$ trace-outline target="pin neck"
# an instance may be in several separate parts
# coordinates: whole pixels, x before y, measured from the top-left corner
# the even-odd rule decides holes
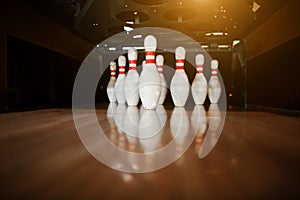
[[[163,74],[163,65],[157,65],[157,67],[159,74]]]
[[[199,64],[197,65],[196,66],[197,72],[195,73],[199,74],[203,74],[203,64]]]
[[[154,61],[155,55],[155,51],[147,51],[145,52],[146,58],[146,64],[155,64],[155,59]]]
[[[124,75],[125,73],[125,66],[119,66],[119,75]]]
[[[129,70],[136,70],[136,60],[129,60]]]
[[[176,59],[176,70],[184,70],[184,61],[186,60],[182,59]]]
[[[111,78],[115,78],[116,76],[116,70],[110,70],[110,72]]]
[[[217,76],[217,69],[211,69],[212,71],[211,72],[211,76]]]

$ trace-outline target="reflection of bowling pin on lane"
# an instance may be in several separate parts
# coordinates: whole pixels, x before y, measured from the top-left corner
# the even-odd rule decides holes
[[[210,104],[208,111],[209,128],[210,130],[215,131],[217,130],[221,122],[221,114],[218,104]]]
[[[204,57],[202,54],[198,54],[195,58],[196,64],[196,74],[192,84],[192,94],[194,101],[196,105],[201,104],[203,104],[207,95],[207,82],[205,77],[203,73],[204,61]]]
[[[154,57],[155,59],[155,52],[157,44],[156,38],[151,35],[147,35],[144,41],[146,60],[145,66],[144,64],[139,81],[139,92],[142,103],[144,109],[155,109],[158,103],[158,101],[160,97],[161,87],[161,83],[160,76],[158,72],[156,67]]]
[[[159,147],[161,139],[161,124],[157,115],[156,110],[144,110],[141,116],[139,124],[139,129],[138,133],[139,141],[143,150],[145,153],[154,151]]]
[[[165,125],[167,120],[167,114],[165,109],[163,105],[159,105],[156,107],[156,111],[161,124],[161,126],[163,129]]]
[[[111,63],[110,61],[110,78],[107,88],[107,95],[108,97],[110,102],[112,103],[116,102],[115,90],[116,74],[116,63],[112,61]]]
[[[195,105],[191,117],[191,122],[192,126],[194,129],[196,134],[195,139],[195,145],[196,153],[198,153],[202,145],[204,136],[207,128],[207,117],[205,109],[203,105]]]
[[[124,104],[118,104],[117,107],[114,119],[115,119],[115,124],[116,122],[118,133],[119,131],[118,138],[118,146],[123,149],[125,149],[126,145],[126,138],[124,132],[124,118],[126,111],[126,105]]]
[[[116,144],[117,139],[118,135],[117,134],[116,125],[114,120],[114,116],[116,112],[117,104],[115,103],[110,103],[107,110],[107,117],[110,129],[108,130],[110,130],[110,134],[109,135],[110,141],[111,141]]]
[[[218,103],[221,93],[221,85],[218,76],[217,72],[218,70],[218,61],[216,60],[212,60],[211,63],[211,77],[208,84],[208,95],[209,99],[212,104],[217,103]]]
[[[182,47],[177,47],[175,51],[176,63],[176,70],[172,79],[171,82],[170,91],[171,89],[171,95],[175,106],[184,106],[187,100],[189,93],[189,88],[190,86],[189,81],[184,69],[185,53],[185,49]]]
[[[112,118],[113,119],[116,112],[117,106],[117,104],[115,103],[109,103],[109,105],[107,111],[107,118],[111,119]]]
[[[123,132],[124,130],[124,126],[123,128],[124,123],[122,122],[124,122],[124,118],[126,111],[126,105],[124,104],[118,104],[117,107],[114,117],[115,122],[117,126],[119,133]]]
[[[136,70],[137,51],[133,48],[131,48],[128,50],[129,70],[125,79],[124,90],[126,101],[129,107],[130,106],[135,106],[138,104],[139,100],[138,86],[139,80],[139,76]]]
[[[127,108],[124,118],[123,125],[124,131],[126,135],[127,139],[129,143],[129,150],[135,150],[138,141],[137,139],[138,135],[139,123],[140,119],[139,112],[138,108],[135,106],[131,106]]]
[[[205,135],[202,146],[198,154],[199,159],[200,158],[204,158],[213,148],[216,144],[221,133],[222,125],[222,117],[218,104],[210,104],[207,114],[208,122],[208,128]]]
[[[167,84],[163,73],[164,57],[161,55],[157,55],[156,60],[156,64],[158,71],[160,75],[161,81],[161,92],[158,104],[163,104],[165,100],[167,93]]]
[[[189,132],[189,120],[186,111],[184,107],[175,107],[172,113],[170,121],[170,127],[171,133],[175,141],[176,145],[176,150],[177,154],[180,152],[182,152],[182,148],[184,147],[185,139]]]
[[[119,56],[118,60],[119,70],[119,75],[116,81],[115,88],[115,93],[117,101],[120,104],[124,104],[125,102],[124,83],[125,85],[125,72],[126,58],[123,56]]]

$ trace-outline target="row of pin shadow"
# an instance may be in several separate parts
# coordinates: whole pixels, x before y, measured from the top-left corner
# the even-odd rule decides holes
[[[174,151],[175,156],[179,156],[175,154],[181,153],[189,140],[188,138],[194,137],[194,148],[199,157],[202,158],[206,156],[214,147],[220,135],[222,127],[222,114],[219,108],[218,104],[211,104],[206,112],[204,105],[196,105],[192,111],[188,111],[183,107],[175,107],[170,115],[168,115],[163,105],[158,105],[156,109],[152,110],[147,110],[142,107],[128,107],[124,104],[110,103],[107,110],[107,119],[110,127],[109,132],[107,135],[113,144],[124,150],[132,152],[147,153],[159,150],[161,148],[172,140],[175,139],[176,148]]]

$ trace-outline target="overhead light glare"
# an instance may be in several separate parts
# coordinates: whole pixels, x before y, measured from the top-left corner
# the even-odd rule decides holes
[[[136,35],[135,36],[134,34],[133,39],[138,39],[142,38],[142,35],[140,34]]]
[[[124,46],[126,47],[122,47],[122,50],[125,51],[129,50],[129,49],[133,47],[130,47]],[[137,50],[144,50],[144,47],[134,47],[132,48],[135,48]]]
[[[124,26],[123,28],[125,32],[126,31],[129,32],[135,30],[133,28],[128,26]]]
[[[218,45],[218,48],[229,48],[229,45],[221,44],[222,45]]]
[[[108,50],[113,51],[117,50],[116,49],[116,47],[109,47]]]
[[[253,12],[257,12],[261,6],[257,3],[254,1],[253,0],[252,10]]]
[[[132,21],[127,21],[124,23],[128,24],[132,24],[131,25],[135,23]]]
[[[240,43],[240,40],[233,40],[232,46],[233,45],[234,46]]]
[[[228,35],[228,33],[226,32],[221,32],[217,31],[219,32],[214,32],[206,33],[205,36],[219,36]]]

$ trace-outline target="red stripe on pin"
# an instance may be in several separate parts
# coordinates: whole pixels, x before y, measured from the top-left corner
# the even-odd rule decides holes
[[[184,70],[184,66],[176,66],[176,70]]]
[[[136,64],[136,60],[129,60],[129,64]]]
[[[116,72],[116,70],[111,70],[111,74],[113,72]]]
[[[149,55],[155,56],[155,51],[146,51],[145,54],[146,56]]]
[[[155,60],[153,59],[147,59],[146,62],[146,64],[154,64],[155,62]]]
[[[176,59],[176,63],[184,63],[185,60],[183,59]]]
[[[135,67],[129,67],[129,70],[135,70],[137,68]]]

